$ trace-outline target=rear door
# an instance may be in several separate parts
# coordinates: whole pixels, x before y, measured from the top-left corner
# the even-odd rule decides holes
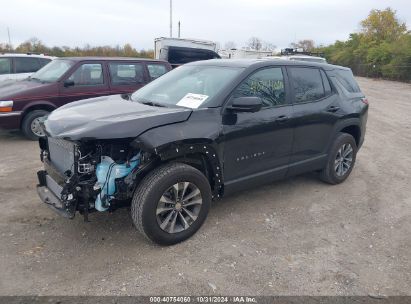
[[[290,66],[286,68],[290,79],[293,105],[294,141],[289,173],[294,174],[310,170],[314,170],[321,167],[324,163],[329,143],[333,134],[333,128],[339,117],[339,97],[330,85],[329,79],[324,71],[318,67]]]
[[[110,86],[111,94],[126,94],[131,93],[144,86],[148,82],[148,78],[145,67],[144,68],[144,63],[140,62],[126,61],[108,61],[108,66],[110,81]]]
[[[72,71],[61,81],[59,90],[60,96],[57,107],[63,105],[69,102],[90,98],[108,95],[112,94],[110,93],[107,76],[104,72],[104,65],[102,61],[92,61],[88,62],[82,62],[76,65]]]

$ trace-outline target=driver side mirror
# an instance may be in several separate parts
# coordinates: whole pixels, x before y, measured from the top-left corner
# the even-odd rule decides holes
[[[231,105],[229,105],[227,109],[234,112],[257,112],[261,109],[262,105],[262,100],[258,97],[239,97],[233,99]]]
[[[72,80],[65,80],[64,83],[64,87],[67,87],[65,88],[72,86],[76,85],[74,84],[76,83]]]

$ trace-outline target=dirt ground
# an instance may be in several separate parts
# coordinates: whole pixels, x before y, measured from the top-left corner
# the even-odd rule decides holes
[[[229,197],[215,203],[202,229],[188,241],[171,247],[160,247],[150,243],[136,232],[127,209],[111,214],[106,213],[92,214],[90,223],[84,223],[81,215],[70,221],[58,216],[39,201],[35,190],[37,170],[41,168],[37,143],[27,141],[17,132],[0,132],[0,295],[196,295],[200,294],[249,295],[411,295],[411,85],[400,83],[359,78],[359,84],[371,102],[365,143],[358,155],[356,167],[346,183],[335,186],[323,184],[311,173]]]

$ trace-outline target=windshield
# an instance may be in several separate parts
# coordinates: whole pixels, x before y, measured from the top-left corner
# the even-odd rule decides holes
[[[58,79],[75,63],[69,60],[63,60],[57,59],[59,60],[54,60],[49,63],[32,75],[31,78],[32,79],[38,80],[44,82],[54,82],[58,80]]]
[[[193,108],[205,107],[209,101],[213,99],[220,91],[244,70],[241,68],[237,68],[213,66],[201,66],[189,65],[187,66],[182,66],[164,75],[137,91],[131,96],[131,100],[146,103],[161,105],[174,105]]]

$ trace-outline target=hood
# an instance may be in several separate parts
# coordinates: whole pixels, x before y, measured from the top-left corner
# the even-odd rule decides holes
[[[193,110],[185,108],[172,108],[151,106],[123,99],[120,95],[107,96],[83,100],[68,104],[52,112],[44,123],[45,127],[46,133],[53,137],[63,138],[73,140],[78,140],[86,138],[95,139],[110,139],[136,137],[147,130],[159,126],[186,121]]]
[[[30,80],[24,79],[26,80],[9,80],[0,82],[0,100],[10,99],[13,100],[23,98],[27,98],[27,96],[34,97],[36,93],[40,93],[47,87],[52,87],[56,86],[55,83],[44,83],[34,80]]]

